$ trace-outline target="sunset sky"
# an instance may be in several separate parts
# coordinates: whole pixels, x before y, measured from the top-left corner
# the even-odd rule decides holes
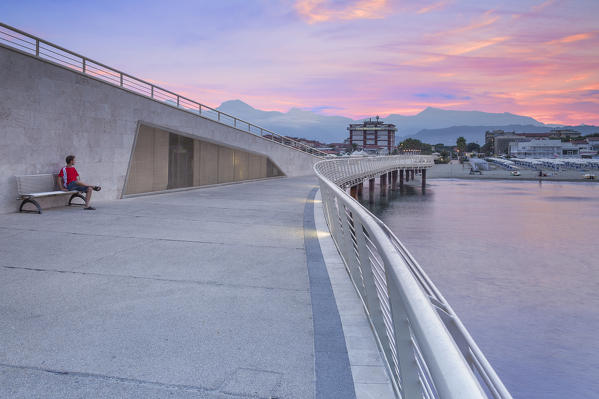
[[[51,1],[3,0],[0,4],[0,21],[139,77],[151,81],[214,107],[227,100],[240,99],[259,109],[285,111],[297,107],[329,115],[341,115],[357,118],[394,113],[413,115],[430,106],[446,109],[514,113],[531,116],[545,123],[582,124],[599,124],[599,0],[410,1],[374,0],[347,1],[320,0],[122,1]]]

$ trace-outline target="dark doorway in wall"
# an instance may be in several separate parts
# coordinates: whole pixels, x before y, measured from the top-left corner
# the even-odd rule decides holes
[[[170,133],[169,136],[169,157],[168,188],[170,189],[188,187],[193,186],[193,160],[194,146],[193,139],[176,134]]]

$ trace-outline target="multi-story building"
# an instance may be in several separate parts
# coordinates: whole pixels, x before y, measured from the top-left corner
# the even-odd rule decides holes
[[[349,141],[350,145],[356,144],[358,148],[363,150],[368,153],[387,154],[391,154],[395,145],[395,132],[398,130],[394,124],[386,124],[377,116],[375,121],[371,119],[358,124],[351,124],[347,129],[349,132]]]

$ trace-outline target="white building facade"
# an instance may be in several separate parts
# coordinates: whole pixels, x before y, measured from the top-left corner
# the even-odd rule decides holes
[[[559,140],[530,140],[532,141],[520,142],[511,142],[509,145],[509,152],[511,156],[522,158],[549,158],[562,156],[562,151],[563,143]]]

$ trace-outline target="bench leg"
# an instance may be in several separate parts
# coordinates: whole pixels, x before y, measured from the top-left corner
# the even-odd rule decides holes
[[[78,193],[75,193],[71,195],[71,196],[68,203],[68,206],[74,205],[81,206],[85,205],[85,198],[82,194]],[[74,203],[73,205],[72,200],[75,198],[79,198],[83,200],[84,202],[84,204],[80,204]]]
[[[33,199],[28,198],[23,200],[20,207],[19,212],[32,213],[36,213],[41,214],[42,212],[41,208],[38,202]],[[30,203],[34,205],[37,209],[37,211],[31,210],[24,210],[23,208],[26,203]]]

